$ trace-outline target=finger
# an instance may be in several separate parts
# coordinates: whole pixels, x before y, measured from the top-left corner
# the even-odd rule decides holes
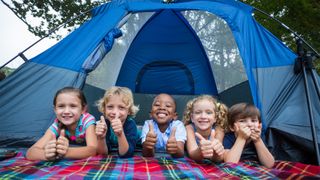
[[[154,132],[154,127],[152,122],[149,122],[149,132],[155,133]]]
[[[216,133],[213,129],[211,132],[210,140],[211,142],[215,141],[215,135]]]
[[[65,129],[61,129],[59,137],[65,137]]]
[[[175,126],[174,128],[172,128],[169,139],[175,138],[176,128]]]
[[[195,136],[201,141],[201,140],[205,140],[205,139],[202,135],[197,132],[195,132]]]
[[[101,115],[100,117],[100,121],[99,122],[103,124],[107,124],[106,123],[104,116]]]

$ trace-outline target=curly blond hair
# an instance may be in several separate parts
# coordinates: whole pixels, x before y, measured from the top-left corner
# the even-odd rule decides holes
[[[193,112],[193,107],[195,103],[203,100],[207,100],[213,103],[215,108],[214,110],[216,115],[216,121],[215,125],[218,127],[220,127],[224,130],[226,130],[227,126],[228,108],[226,105],[220,102],[219,102],[213,97],[209,95],[201,95],[189,101],[188,102],[185,109],[183,117],[184,125],[187,125],[192,123],[191,117]]]
[[[118,95],[122,96],[122,100],[128,109],[128,115],[134,117],[139,110],[139,107],[134,105],[133,95],[130,89],[126,87],[113,86],[106,90],[104,97],[99,100],[98,99],[97,105],[100,112],[104,114],[105,106],[109,101],[110,97],[114,95]]]

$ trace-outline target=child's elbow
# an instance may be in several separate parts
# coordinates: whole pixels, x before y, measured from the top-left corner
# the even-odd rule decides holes
[[[275,162],[274,158],[273,160],[272,158],[270,161],[265,163],[264,166],[268,168],[272,168],[274,166]]]

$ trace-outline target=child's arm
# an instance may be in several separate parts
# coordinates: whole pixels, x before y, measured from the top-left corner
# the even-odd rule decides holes
[[[272,168],[274,164],[275,161],[273,156],[267,148],[261,138],[261,127],[262,129],[261,123],[258,128],[259,129],[255,129],[255,131],[251,133],[251,136],[250,136],[253,141],[254,144],[258,155],[258,158],[261,164],[268,168]]]
[[[95,131],[97,138],[97,152],[98,154],[107,155],[108,153],[108,148],[106,142],[107,126],[104,116],[101,116],[99,121],[97,123]]]
[[[142,153],[144,157],[153,157],[155,152],[155,145],[157,140],[157,136],[154,131],[154,128],[152,122],[151,122],[147,125],[149,125],[149,130],[146,136],[146,138],[144,142],[143,141],[143,146]]]
[[[184,143],[180,141],[177,141],[175,136],[176,132],[176,127],[174,127],[171,132],[170,134],[170,138],[169,136],[166,147],[167,153],[171,154],[172,156],[176,158],[183,157],[184,155]]]
[[[215,138],[218,139],[222,144],[224,137],[225,133],[223,129],[220,127],[216,127],[215,130]]]
[[[123,153],[120,153],[120,147],[123,146],[122,141],[120,142],[118,138],[119,154],[119,156],[123,158],[132,157],[134,154],[135,147],[138,139],[137,138],[137,127],[134,120],[133,119],[129,119],[124,123],[123,128],[124,133],[123,136],[125,136],[124,142],[125,141],[126,141],[128,145],[128,147],[127,151],[123,151]]]
[[[198,162],[202,161],[203,159],[203,157],[201,151],[196,142],[194,130],[192,126],[191,125],[187,125],[186,127],[187,137],[186,145],[188,154],[190,158]]]
[[[42,137],[33,145],[28,149],[26,154],[26,158],[30,160],[55,160],[56,158],[56,138],[54,134],[52,133],[50,129],[48,129],[43,137]]]
[[[65,158],[76,159],[81,159],[96,155],[97,147],[97,138],[95,132],[95,125],[90,125],[86,130],[86,146],[82,147],[71,147],[67,148],[66,154],[60,154],[60,156],[64,156]]]
[[[245,146],[246,141],[250,136],[251,132],[249,128],[247,127],[242,127],[240,128],[236,126],[235,129],[235,133],[237,133],[237,137],[235,142],[231,149],[226,151],[225,152],[224,157],[224,161],[227,162],[238,163],[241,157],[242,152]]]

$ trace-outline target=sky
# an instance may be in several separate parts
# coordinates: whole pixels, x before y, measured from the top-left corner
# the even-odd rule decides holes
[[[0,1],[0,22],[1,26],[0,31],[0,67],[10,60],[20,52],[21,52],[35,42],[40,39],[27,30],[27,26],[8,8]],[[30,59],[56,43],[56,41],[51,39],[46,38],[41,41],[35,46],[31,48],[23,54],[29,59]],[[20,66],[24,61],[19,57],[14,60],[14,61],[7,65],[7,67],[16,68]]]

